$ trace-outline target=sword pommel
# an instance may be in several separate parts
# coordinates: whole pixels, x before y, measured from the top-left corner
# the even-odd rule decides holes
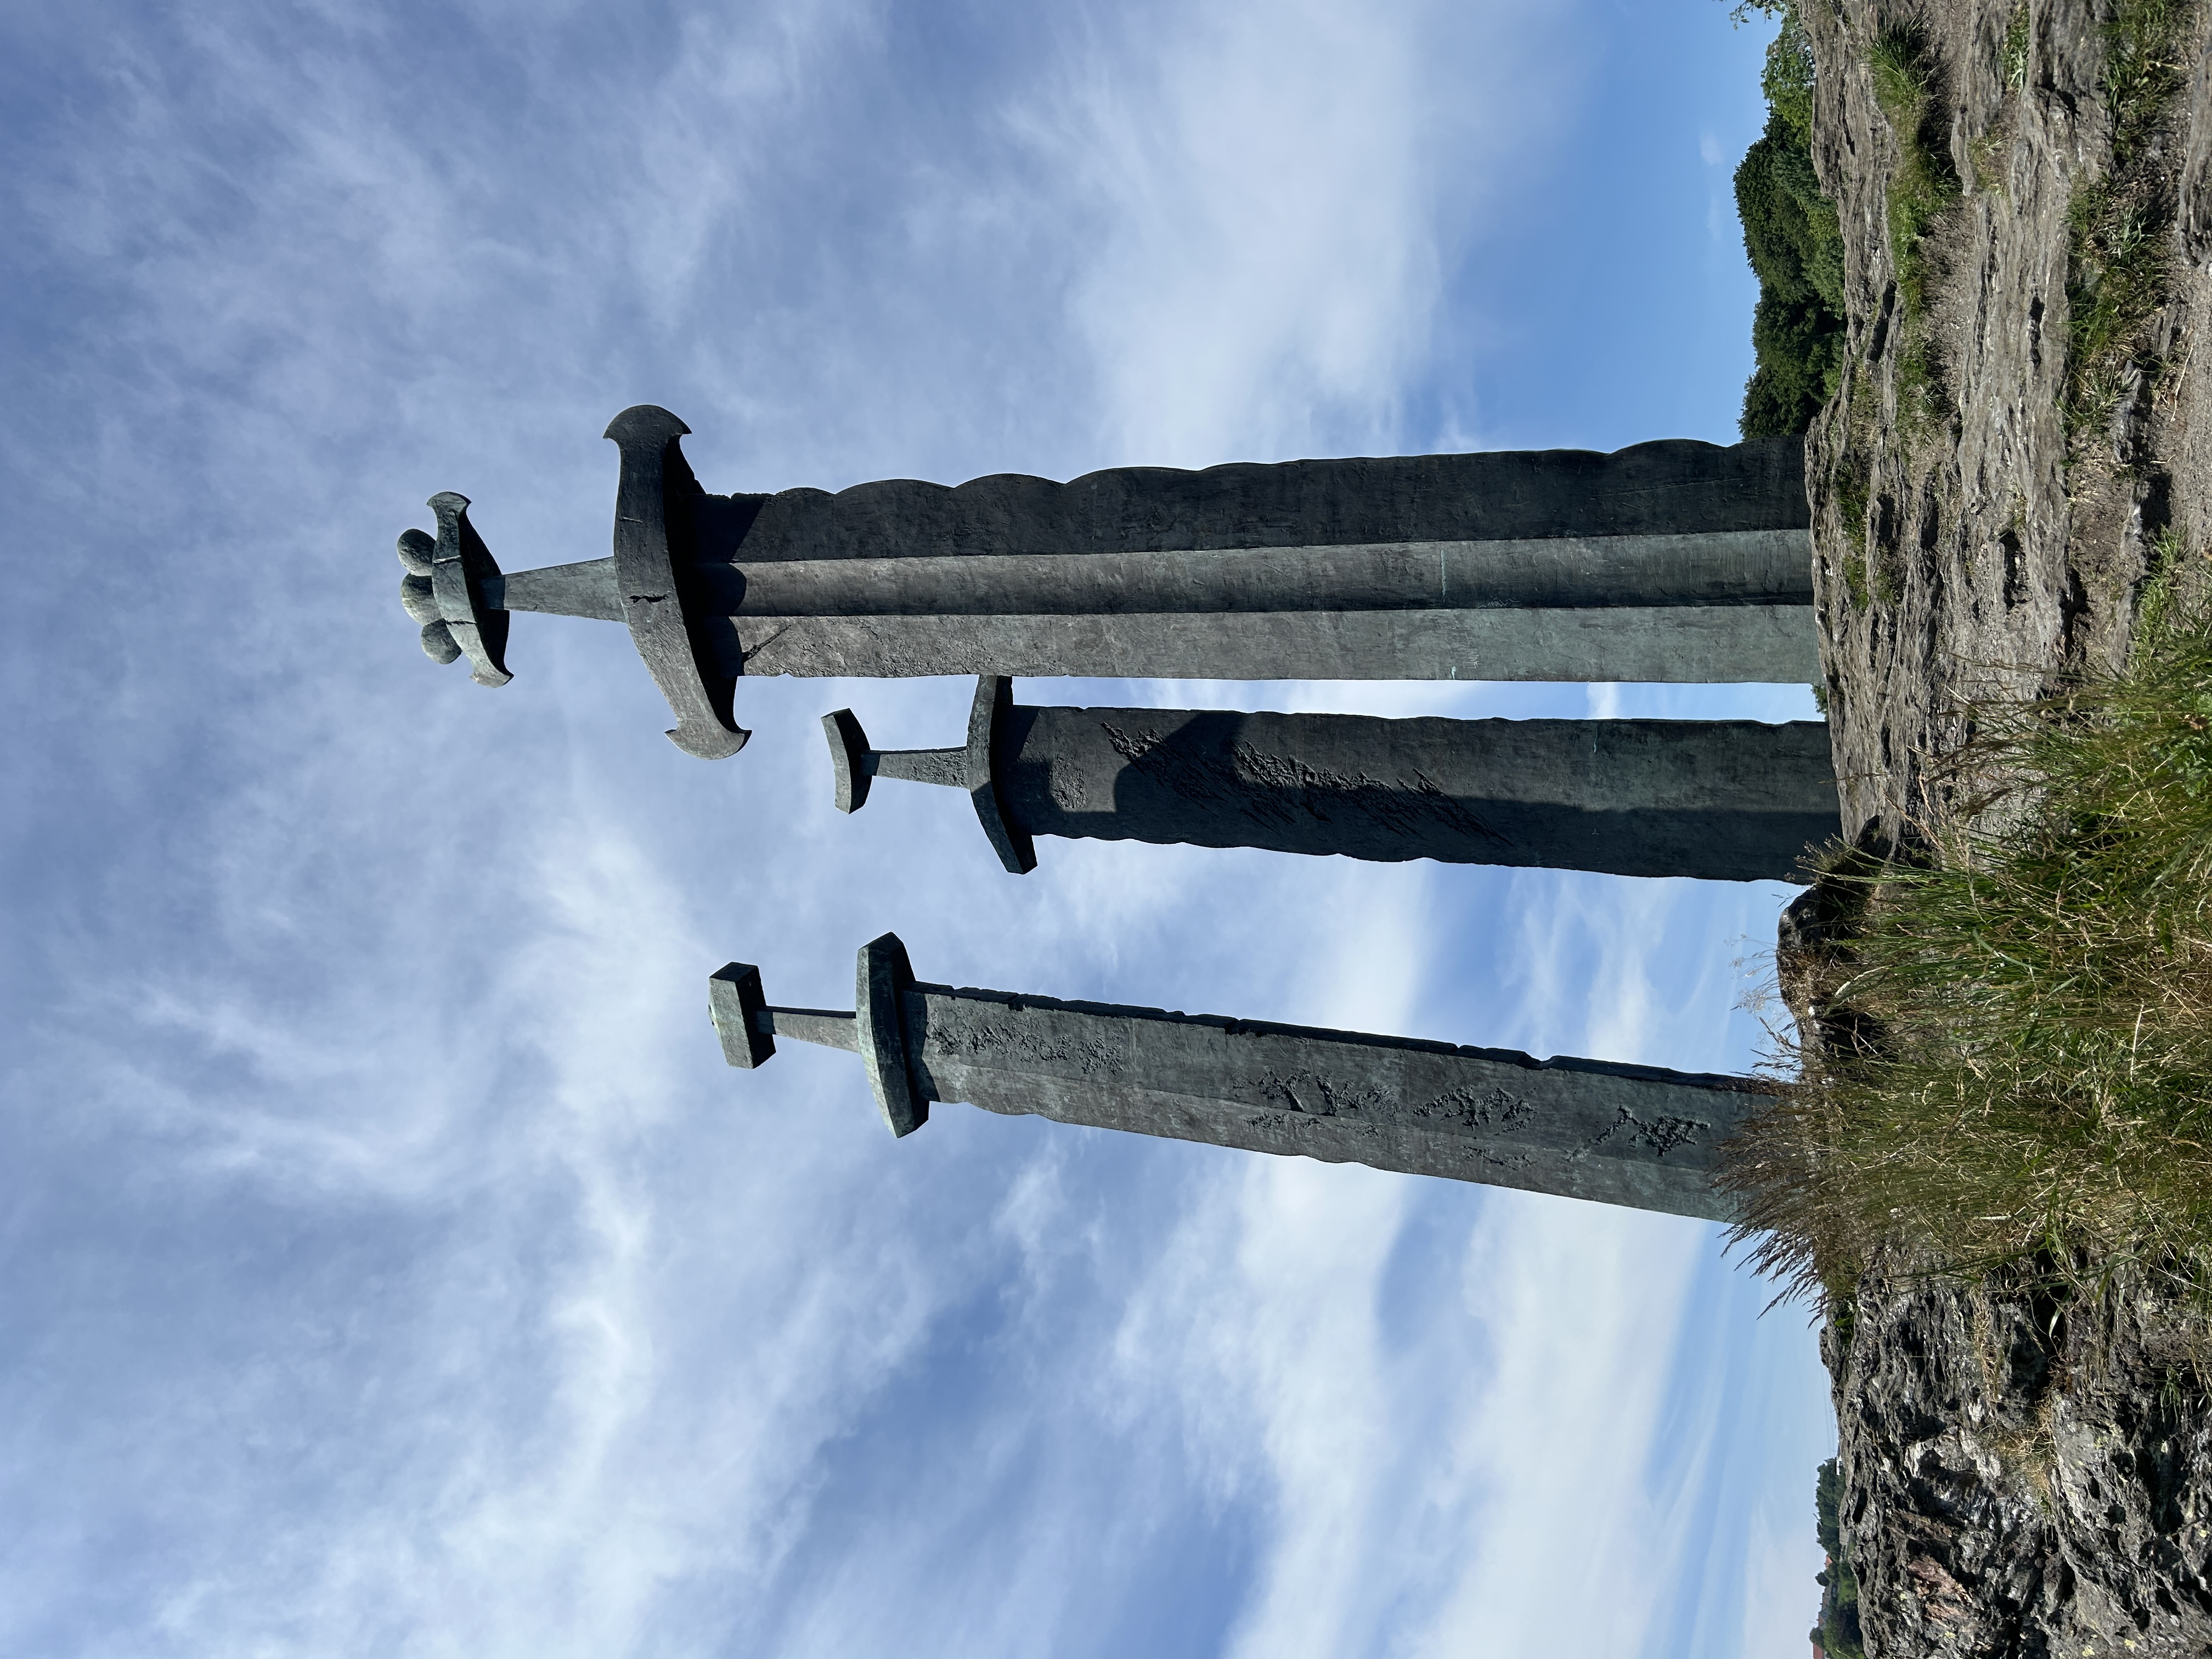
[[[835,810],[849,815],[865,805],[873,778],[883,756],[870,747],[863,727],[851,709],[840,709],[822,717],[832,760]]]
[[[656,451],[662,450],[692,430],[674,413],[659,406],[647,404],[628,407],[612,419],[602,436],[625,448],[634,446],[647,446]]]
[[[435,597],[434,579],[435,538],[416,527],[403,531],[398,539],[398,553],[407,574],[403,576],[400,592],[402,605],[410,618],[420,626],[422,649],[434,661],[443,665],[458,659],[462,653],[440,611]]]
[[[767,1012],[759,972],[756,966],[732,962],[709,977],[709,1010],[727,1065],[747,1069],[758,1067],[776,1052],[772,1020],[763,1018]]]
[[[502,686],[513,678],[502,661],[508,626],[508,614],[489,598],[501,580],[500,568],[467,518],[468,498],[453,492],[441,492],[427,502],[437,516],[436,537],[410,527],[398,540],[398,556],[405,568],[400,595],[404,610],[421,626],[421,647],[435,661],[445,665],[465,654],[471,663],[471,678],[483,686]]]

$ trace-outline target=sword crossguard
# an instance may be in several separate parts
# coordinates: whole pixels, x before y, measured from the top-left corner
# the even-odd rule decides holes
[[[679,721],[666,735],[684,752],[706,760],[728,757],[744,746],[750,734],[732,719],[734,678],[717,670],[699,625],[703,618],[686,580],[696,557],[695,502],[703,493],[680,449],[680,438],[690,430],[678,416],[659,406],[638,404],[617,416],[604,434],[620,447],[621,468],[614,534],[614,555],[622,613],[639,652]]]
[[[878,1110],[895,1137],[902,1137],[927,1123],[930,1099],[916,1074],[915,1055],[904,1017],[902,1004],[915,981],[906,949],[896,933],[888,933],[860,947],[856,965],[855,1016],[856,1045]]]
[[[488,687],[504,685],[513,678],[502,661],[510,617],[505,610],[483,603],[484,585],[501,579],[500,568],[467,518],[468,498],[453,492],[441,492],[427,501],[437,517],[436,537],[413,527],[400,533],[397,551],[405,570],[399,592],[403,608],[421,627],[421,647],[434,661],[446,665],[465,654],[471,664],[471,679]]]
[[[422,650],[441,664],[467,655],[474,680],[487,686],[503,685],[513,678],[503,662],[511,600],[523,608],[620,617],[678,721],[667,734],[684,752],[704,759],[726,758],[744,746],[750,734],[732,718],[736,670],[725,669],[732,652],[717,652],[711,598],[700,591],[700,519],[704,495],[679,448],[685,423],[665,409],[640,404],[618,414],[604,434],[620,447],[620,466],[611,559],[590,565],[563,566],[506,577],[467,518],[468,498],[449,491],[429,498],[439,525],[435,537],[411,528],[398,538],[402,605],[421,628]],[[599,582],[611,580],[611,612],[599,608]],[[587,602],[574,610],[580,587]]]

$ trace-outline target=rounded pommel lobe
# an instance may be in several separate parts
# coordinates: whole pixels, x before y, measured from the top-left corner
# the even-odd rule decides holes
[[[398,555],[407,573],[402,578],[400,595],[404,611],[420,629],[420,644],[425,654],[441,665],[454,661],[462,653],[441,614],[435,598],[433,579],[435,538],[420,529],[411,527],[401,532],[397,542]]]
[[[895,933],[887,933],[861,947],[857,963],[855,1004],[857,1047],[878,1108],[895,1136],[904,1136],[927,1121],[928,1097],[914,1078],[903,1012],[904,994],[914,981],[904,945]]]
[[[760,975],[756,966],[732,962],[709,976],[709,1010],[727,1065],[749,1070],[763,1064],[776,1052],[773,1034],[763,1028],[768,1024]]]
[[[635,405],[611,421],[604,435],[619,446],[621,459],[613,541],[616,575],[623,616],[636,647],[679,723],[666,734],[684,752],[703,759],[726,758],[742,748],[750,734],[735,725],[732,712],[734,681],[714,666],[712,653],[693,626],[696,594],[688,592],[696,560],[695,502],[702,494],[681,452],[679,440],[690,428],[672,413],[656,405]]]
[[[823,724],[830,751],[834,777],[836,809],[848,814],[857,811],[866,801],[872,776],[866,764],[870,751],[865,731],[851,709],[840,709],[823,716]]]
[[[402,581],[402,602],[410,617],[422,623],[422,647],[434,659],[447,663],[465,653],[471,663],[471,678],[483,686],[502,686],[513,678],[502,662],[508,627],[508,613],[483,602],[484,584],[501,577],[497,564],[467,519],[468,498],[453,492],[442,492],[428,500],[440,526],[434,541],[417,530],[404,533],[398,552],[410,574]]]

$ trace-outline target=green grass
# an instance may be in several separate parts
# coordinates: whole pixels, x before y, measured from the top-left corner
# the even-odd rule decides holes
[[[1735,1144],[1723,1183],[1741,1197],[1753,1260],[1796,1291],[1846,1289],[1869,1249],[1898,1242],[1948,1269],[1969,1272],[2029,1262],[2063,1279],[2130,1260],[2212,1287],[2212,624],[2170,616],[2179,547],[2167,537],[2130,670],[2033,704],[1976,709],[1977,734],[1948,772],[1966,805],[1948,820],[1924,824],[1911,858],[1840,854],[1815,892],[1838,938],[1813,981],[1817,1046],[1787,1040],[1782,1060],[1797,1068],[1778,1102]]]
[[[1973,186],[1979,192],[2010,195],[2010,178],[2003,161],[2016,138],[2016,122],[2001,119],[1968,143]],[[2014,99],[2026,89],[2033,59],[2033,36],[2029,6],[2022,0],[2009,18],[2003,36],[1998,44],[1995,68],[2002,83]]]
[[[1876,100],[1899,139],[1899,155],[1886,195],[1893,264],[1907,323],[1917,321],[1924,313],[1928,286],[1934,274],[1927,239],[1936,221],[1960,198],[1960,183],[1948,151],[1948,137],[1937,125],[1937,70],[1925,35],[1916,27],[1893,23],[1875,37],[1868,55]]]
[[[2143,155],[2185,73],[2185,46],[2197,10],[2193,0],[2122,0],[2103,29],[2106,55],[2100,87],[2112,121],[2112,166],[2105,176],[2077,184],[2069,208],[2068,356],[2063,410],[2068,430],[2077,441],[2109,422],[2131,373],[2149,370],[2142,332],[2166,301],[2173,276],[2170,236],[2174,204],[2159,183],[2130,179],[2129,168]]]
[[[1856,550],[1844,555],[1841,568],[1847,593],[1854,608],[1863,611],[1869,606],[1872,599],[1867,560],[1863,551]]]
[[[2115,169],[2124,168],[2136,159],[2157,126],[2167,100],[2179,89],[2191,65],[2185,57],[2185,38],[2197,16],[2196,0],[2120,0],[2102,30],[2107,55],[2100,85],[2113,121],[2113,160]]]
[[[2010,18],[2000,51],[2000,70],[2006,87],[2016,94],[2026,88],[2032,51],[2032,21],[2028,4],[2023,0]]]
[[[1853,608],[1864,610],[1872,599],[1869,582],[1867,523],[1869,507],[1868,464],[1863,451],[1845,450],[1834,475],[1834,491],[1838,517],[1847,544],[1839,567]]]
[[[1934,352],[1926,340],[1917,338],[1899,353],[1896,371],[1897,410],[1900,425],[1908,434],[1916,434],[1947,420],[1954,410]]]
[[[2179,531],[2169,526],[2149,542],[2146,576],[2136,595],[2136,633],[2138,638],[2160,639],[2172,629],[2172,615],[2176,601],[2176,590],[2188,549]]]
[[[1874,42],[1868,57],[1877,100],[1893,123],[1915,122],[1934,87],[1923,35],[1913,27],[1898,22],[1883,28]]]
[[[2125,202],[2102,179],[2079,185],[2069,205],[2068,366],[2064,410],[2068,430],[2078,437],[2110,422],[2131,371],[2146,367],[2138,348],[2143,327],[2164,303],[2171,283],[2170,213],[2155,211],[2142,202]]]

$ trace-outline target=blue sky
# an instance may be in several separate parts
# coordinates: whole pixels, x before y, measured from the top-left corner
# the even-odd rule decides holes
[[[894,789],[849,821],[833,813],[818,714],[849,704],[881,744],[942,743],[964,723],[964,682],[747,682],[742,756],[690,761],[621,629],[522,617],[497,693],[422,659],[398,605],[393,537],[453,488],[509,569],[606,552],[617,410],[653,400],[684,416],[698,475],[717,490],[1443,449],[1732,439],[1753,302],[1727,182],[1758,127],[1759,30],[1731,31],[1720,0],[685,5],[85,3],[1,20],[8,386],[4,1020],[0,1651],[46,1655],[1755,1655],[1797,1650],[1814,1610],[1811,1473],[1833,1437],[1811,1333],[1689,1221],[940,1109],[918,1136],[883,1133],[851,1057],[792,1047],[757,1074],[724,1069],[703,1012],[704,975],[732,957],[761,963],[771,1000],[840,1005],[860,941],[896,927],[924,978],[1707,1069],[1746,1068],[1782,890],[1048,841],[1031,878],[1000,874],[956,794]],[[1021,683],[1024,699],[1393,713],[1809,716],[1806,689]]]

